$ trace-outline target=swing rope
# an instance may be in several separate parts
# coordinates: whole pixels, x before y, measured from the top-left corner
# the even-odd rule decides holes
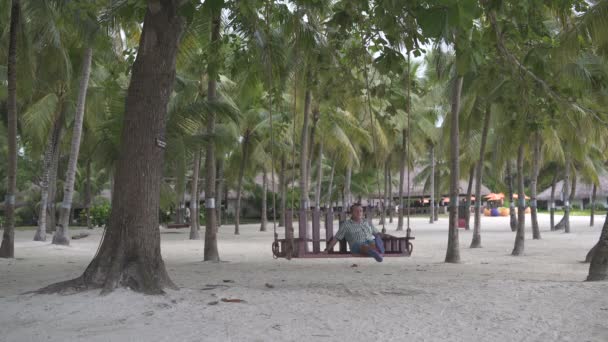
[[[369,80],[367,64],[365,61],[363,62],[364,68],[365,79],[366,85],[366,95],[368,107],[368,113],[370,117],[371,128],[372,136],[372,153],[375,159],[376,155],[376,139],[374,122],[372,109],[371,102],[371,98],[369,86]],[[381,192],[380,185],[380,179],[378,170],[376,167],[375,177],[376,175],[376,183],[379,196]],[[382,232],[384,233],[386,232],[385,223],[385,219],[382,222]],[[363,42],[363,48],[365,49],[366,45],[365,40]],[[372,213],[372,221],[373,219],[373,211]]]

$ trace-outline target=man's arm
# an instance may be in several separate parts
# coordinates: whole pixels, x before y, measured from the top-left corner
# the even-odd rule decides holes
[[[325,250],[326,252],[330,250],[335,246],[338,241],[336,238],[332,237],[328,243],[327,242],[327,246]]]

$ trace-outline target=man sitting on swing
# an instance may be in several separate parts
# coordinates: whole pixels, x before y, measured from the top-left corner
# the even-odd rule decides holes
[[[351,206],[351,218],[341,223],[339,230],[335,235],[328,243],[325,252],[332,249],[338,240],[346,239],[349,245],[352,254],[358,254],[372,257],[379,262],[383,261],[384,248],[382,240],[383,234],[378,231],[373,225],[363,218],[363,209],[360,203],[356,203]]]

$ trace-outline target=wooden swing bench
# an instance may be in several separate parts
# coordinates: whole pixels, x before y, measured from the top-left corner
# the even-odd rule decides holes
[[[272,246],[273,254],[275,258],[337,258],[360,257],[368,257],[361,255],[354,255],[349,251],[345,240],[339,240],[339,246],[338,251],[331,250],[326,253],[321,248],[321,241],[325,244],[334,236],[333,229],[334,213],[330,211],[326,213],[325,227],[326,231],[326,239],[320,239],[320,222],[321,212],[317,209],[310,211],[300,211],[299,220],[299,227],[306,227],[305,219],[308,212],[312,212],[312,239],[306,239],[306,229],[299,228],[298,238],[292,238],[293,230],[293,225],[291,211],[286,215],[285,224],[286,238],[282,239],[277,239]],[[413,251],[413,244],[410,242],[416,238],[412,237],[397,237],[391,236],[382,238],[385,249],[384,257],[405,257],[410,256]],[[312,250],[309,249],[309,243],[312,243]],[[290,244],[293,240],[293,246]]]
[[[171,224],[167,224],[167,229],[174,229],[185,228],[189,228],[190,226],[190,224],[188,223],[169,223]]]

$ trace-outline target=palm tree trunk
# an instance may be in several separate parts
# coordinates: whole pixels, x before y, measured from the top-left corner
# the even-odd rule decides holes
[[[267,221],[267,172],[265,168],[262,168],[262,199],[261,220],[260,231],[264,232],[268,229],[266,229]]]
[[[450,202],[449,225],[449,230],[448,243],[445,262],[456,263],[460,262],[459,246],[458,217],[458,207],[459,203],[458,198],[459,188],[458,190],[459,176],[459,121],[460,99],[463,81],[463,77],[459,76],[455,84],[453,91],[451,112],[450,143]]]
[[[564,228],[566,233],[570,233],[569,215],[570,211],[570,185],[571,163],[571,151],[566,152],[565,169],[565,173],[563,183],[564,209],[564,215],[560,222],[556,225],[555,229],[558,230]],[[572,187],[575,188],[574,178]]]
[[[178,16],[177,1],[149,2],[146,13],[137,56],[132,68],[132,75],[127,94],[121,139],[121,152],[117,162],[115,178],[115,188],[120,190],[112,192],[112,209],[108,226],[97,254],[80,277],[70,281],[53,284],[39,291],[43,293],[58,292],[70,289],[80,291],[92,288],[103,288],[102,293],[107,293],[118,287],[127,287],[134,291],[150,294],[162,294],[165,287],[176,288],[167,273],[160,251],[160,237],[158,215],[164,154],[164,142],[167,106],[175,78],[175,61],[183,21]]]
[[[323,174],[322,170],[323,148],[323,142],[321,139],[319,142],[319,148],[317,164],[317,178],[316,187],[315,198],[316,208],[320,210],[321,204],[321,194],[322,186]]]
[[[239,230],[240,220],[240,213],[242,194],[242,186],[244,175],[245,164],[248,160],[249,140],[249,136],[250,135],[246,134],[242,142],[242,158],[240,162],[238,178],[237,183],[237,196],[235,210],[235,227],[234,234],[239,236],[240,232]]]
[[[550,229],[551,231],[555,231],[555,224],[554,220],[555,216],[555,193],[557,177],[557,172],[555,172],[552,179],[550,203],[549,202],[550,208]]]
[[[480,148],[480,154],[477,166],[475,188],[475,196],[476,200],[475,202],[474,227],[473,236],[470,248],[480,248],[481,246],[480,226],[481,214],[481,183],[483,179],[483,168],[486,144],[487,144],[487,138],[489,131],[489,126],[491,118],[491,106],[487,105],[484,119],[484,123]]]
[[[9,42],[7,71],[8,81],[8,97],[7,101],[8,113],[7,121],[8,133],[7,139],[8,149],[7,184],[7,191],[5,199],[5,226],[3,231],[2,240],[0,247],[0,258],[14,258],[14,238],[15,218],[14,216],[15,204],[17,165],[17,121],[18,117],[17,110],[17,83],[16,66],[17,44],[17,31],[19,27],[20,15],[20,4],[19,0],[12,0],[11,5],[11,14],[9,34]]]
[[[404,222],[404,206],[403,193],[403,189],[405,185],[405,177],[406,155],[407,131],[404,128],[402,131],[402,146],[403,150],[400,156],[400,171],[399,194],[399,203],[398,218],[397,231],[402,231]]]
[[[217,158],[217,168],[216,191],[216,206],[217,224],[218,228],[222,226],[222,201],[224,194],[225,181],[224,178],[224,158]]]
[[[510,213],[510,227],[513,232],[517,231],[517,221],[515,211],[515,204],[513,201],[513,175],[511,171],[511,160],[507,160],[506,168],[508,188],[509,203],[510,207],[509,209]]]
[[[389,162],[389,166],[387,171],[388,175],[388,201],[387,203],[388,207],[389,223],[393,223],[393,216],[394,204],[393,206],[392,178],[391,164]]]
[[[594,225],[595,204],[596,198],[597,188],[597,184],[593,184],[593,187],[591,200],[590,219],[590,226],[593,227]]]
[[[312,181],[312,163],[314,156],[314,149],[316,133],[316,128],[319,118],[319,109],[315,107],[312,111],[313,118],[312,121],[312,126],[310,130],[309,143],[308,153],[307,166],[307,172],[306,170],[307,178],[306,188],[308,192],[311,188]]]
[[[352,200],[351,188],[352,170],[352,159],[347,166],[345,182],[344,187],[343,211],[343,212],[347,212],[350,208]]]
[[[588,256],[591,262],[587,279],[587,281],[597,281],[604,280],[608,279],[608,214],[606,217],[599,240],[592,250],[590,252]]]
[[[215,198],[215,187],[216,171],[215,162],[216,158],[215,153],[215,144],[211,141],[207,146],[205,167],[206,169],[205,192],[205,214],[206,224],[205,237],[204,260],[219,262],[219,254],[217,246],[217,224]],[[217,84],[216,80],[218,75],[219,63],[217,56],[214,52],[220,50],[221,7],[214,10],[212,14],[211,31],[211,42],[209,48],[210,55],[215,56],[209,60],[207,71],[208,77],[208,88],[207,95],[209,101],[216,101],[217,97]],[[208,114],[207,132],[209,136],[215,135],[215,113],[212,112]]]
[[[86,165],[86,176],[85,193],[84,206],[85,204],[86,219],[87,229],[93,229],[92,220],[91,221],[90,209],[92,200],[91,179],[91,163],[92,165],[91,159],[88,159]]]
[[[537,213],[537,183],[539,172],[540,164],[541,140],[540,133],[536,131],[534,142],[533,162],[532,167],[532,175],[530,185],[530,201],[531,215],[532,227],[533,239],[541,239],[541,236],[538,222]]]
[[[59,162],[61,159],[61,153],[59,145],[60,144],[60,140],[63,134],[63,128],[62,124],[63,120],[62,116],[58,133],[58,137],[53,148],[53,152],[52,161],[49,180],[49,193],[48,198],[46,230],[52,232],[56,231],[56,204],[58,176],[58,172]]]
[[[71,210],[74,191],[74,185],[76,174],[77,163],[79,154],[82,132],[86,98],[91,69],[93,49],[89,47],[85,49],[82,70],[82,74],[80,83],[74,123],[70,154],[64,187],[64,191],[63,202],[60,209],[60,216],[56,231],[53,237],[52,244],[65,245],[69,245],[69,221]]]
[[[430,143],[430,160],[431,164],[430,187],[430,202],[429,200],[430,208],[430,216],[429,223],[434,223],[435,219],[435,166],[434,145]]]
[[[279,227],[285,226],[285,219],[287,207],[287,189],[286,166],[286,159],[285,155],[281,155],[281,168],[279,176],[280,188],[280,194],[281,192],[280,201],[281,211],[279,221]]]
[[[465,230],[470,230],[470,209],[472,190],[472,186],[475,174],[475,164],[473,164],[470,168],[469,179],[467,188],[467,192],[464,205],[466,209],[465,214]]]
[[[327,198],[325,207],[332,207],[332,211],[333,211],[332,196],[333,187],[333,183],[335,171],[335,163],[336,165],[335,159],[332,164],[329,181],[328,187]]]
[[[388,158],[384,164],[384,174],[383,195],[382,193],[383,200],[379,207],[381,211],[380,219],[379,224],[383,225],[383,230],[385,230],[384,225],[385,225],[386,217],[386,208],[388,201],[388,175],[389,161]]]
[[[197,149],[194,153],[193,169],[191,190],[190,205],[190,229],[189,240],[200,240],[199,228],[199,191],[198,187],[200,170],[201,155],[201,151]]]
[[[62,115],[60,114],[62,110],[61,105],[56,116],[54,121],[52,130],[47,139],[43,163],[43,172],[40,185],[41,191],[40,213],[38,219],[38,227],[34,237],[34,241],[46,241],[46,236],[48,224],[47,219],[50,219],[49,211],[49,202],[55,198],[50,196],[51,188],[51,180],[53,174],[54,160],[54,150],[57,145],[61,131],[61,125]]]
[[[525,205],[524,182],[524,172],[523,168],[524,160],[524,146],[522,142],[519,147],[518,151],[517,166],[518,199],[518,219],[517,230],[514,247],[511,255],[516,256],[522,255],[524,251],[525,233]]]

